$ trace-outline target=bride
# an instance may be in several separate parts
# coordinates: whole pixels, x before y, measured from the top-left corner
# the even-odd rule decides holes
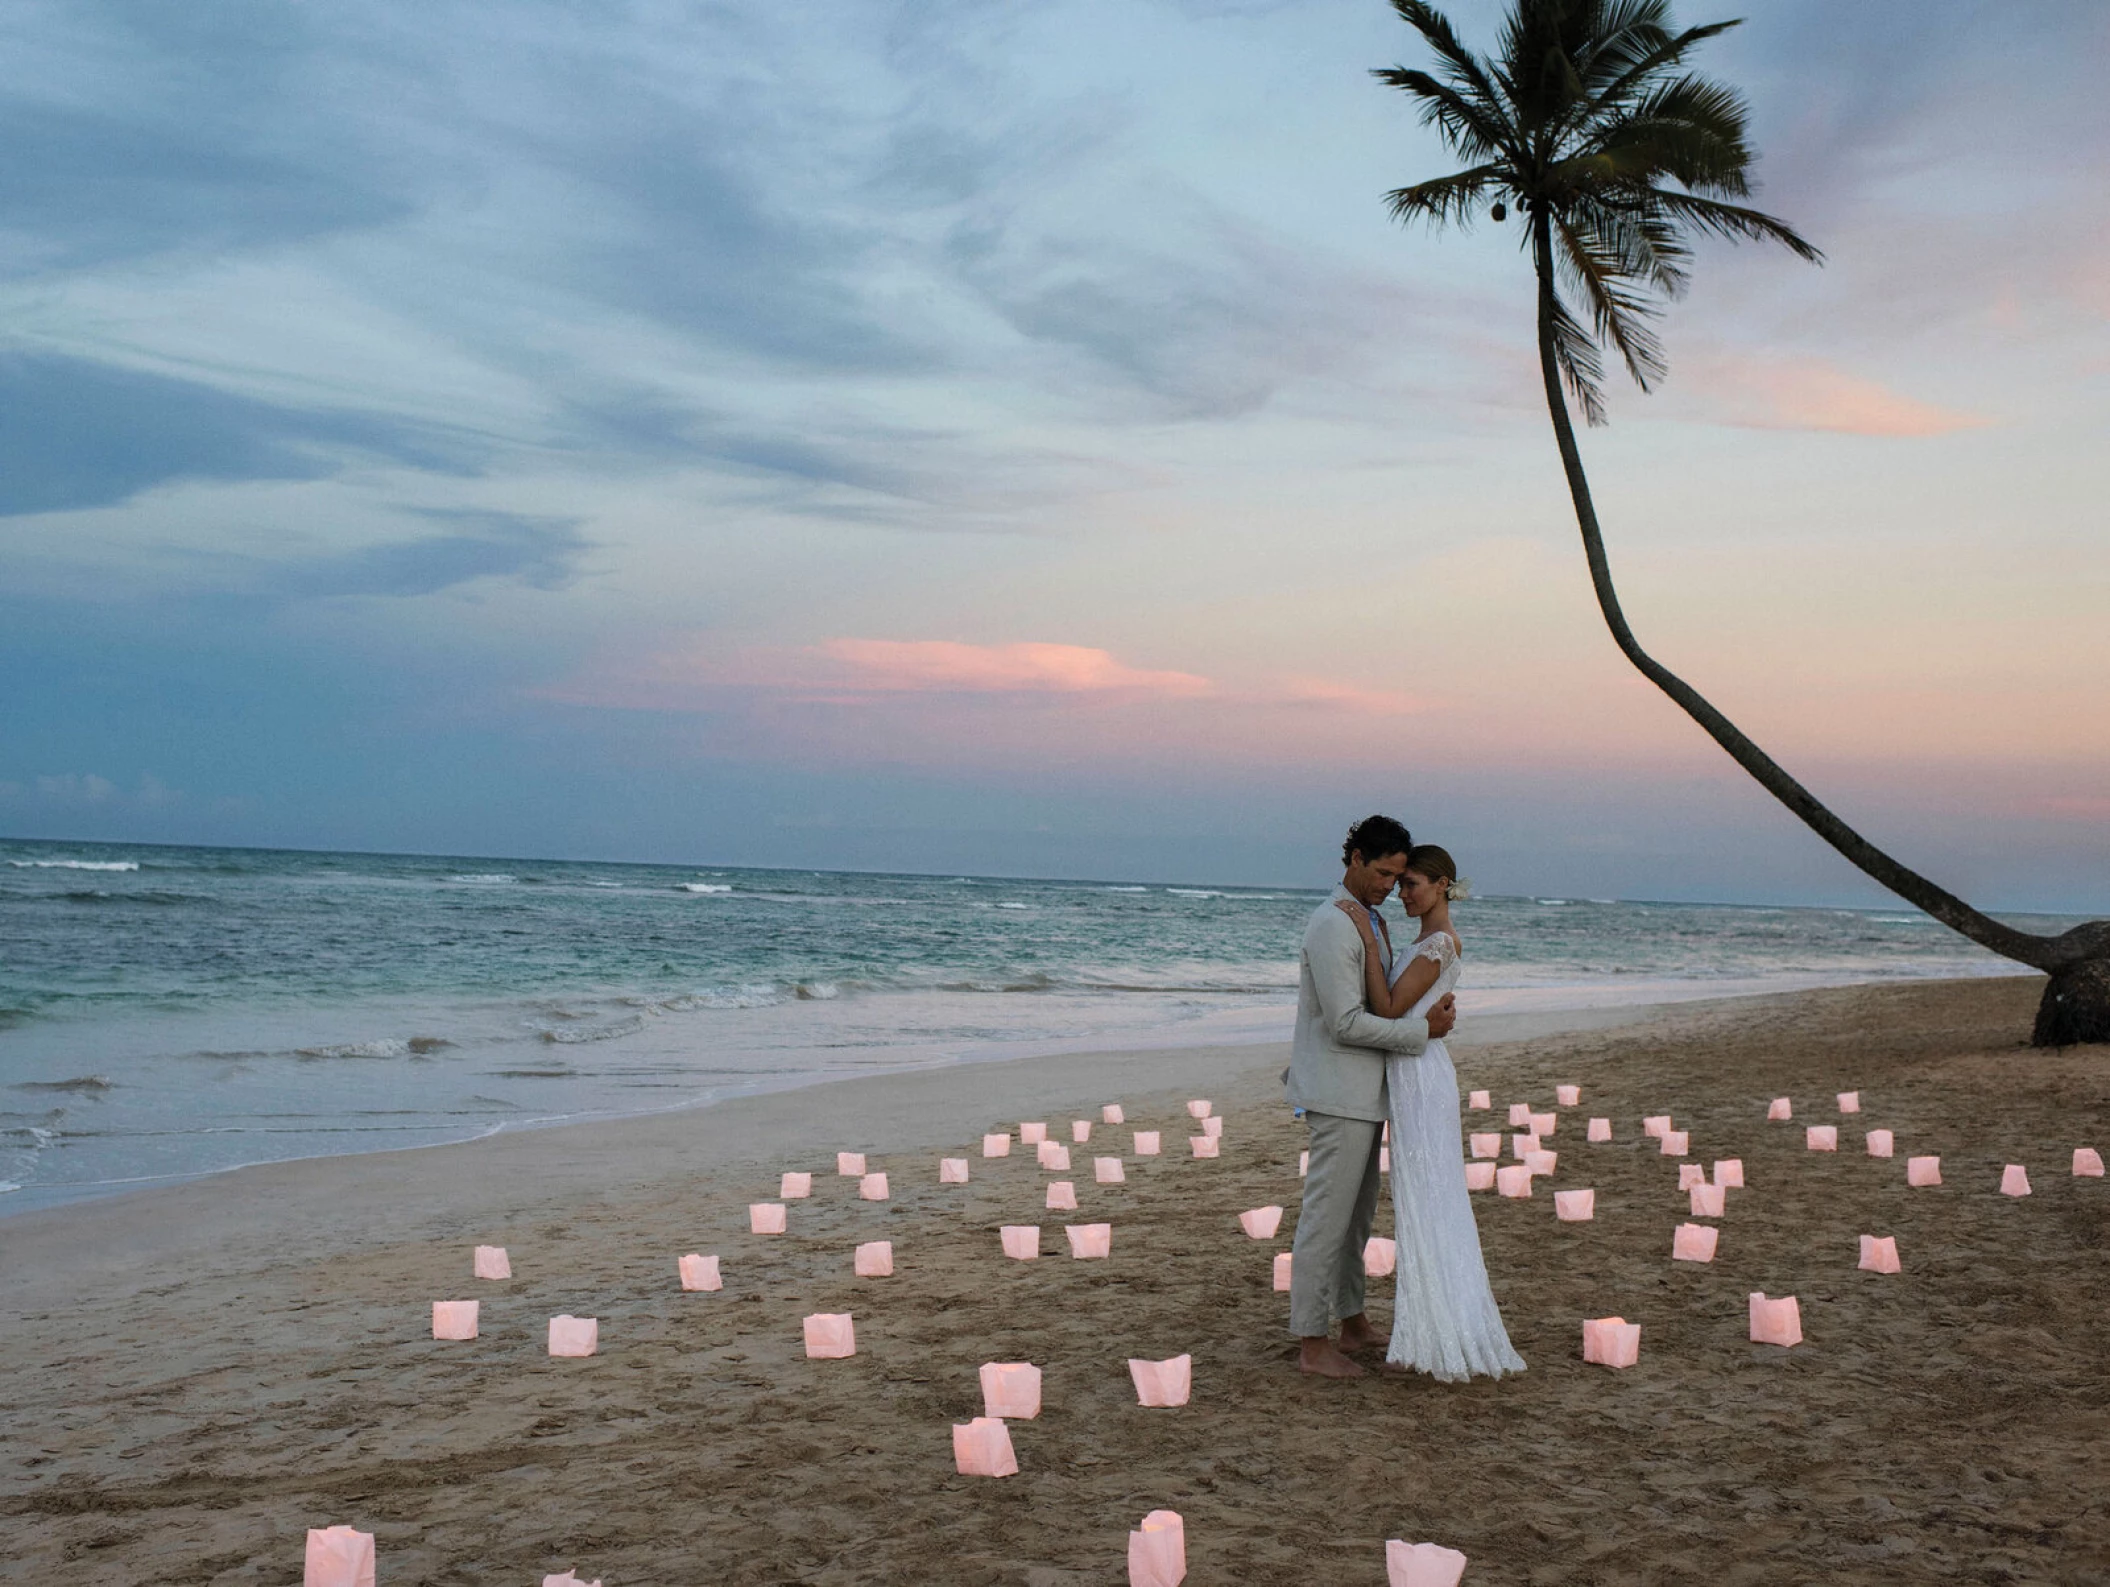
[[[1397,1247],[1395,1306],[1387,1363],[1452,1382],[1525,1370],[1525,1363],[1511,1346],[1486,1275],[1474,1213],[1465,1183],[1459,1099],[1454,1068],[1442,1040],[1432,1039],[1418,1056],[1394,1055],[1387,1059],[1392,1193]],[[1367,996],[1371,1012],[1387,1019],[1422,1013],[1454,988],[1460,974],[1462,946],[1450,918],[1450,901],[1467,895],[1448,852],[1432,844],[1411,849],[1399,891],[1407,916],[1419,921],[1419,934],[1409,952],[1393,955],[1384,921],[1350,901],[1337,902],[1364,938]]]

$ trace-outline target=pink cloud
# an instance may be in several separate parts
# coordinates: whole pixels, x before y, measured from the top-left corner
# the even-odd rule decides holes
[[[994,694],[1039,693],[1076,695],[1113,693],[1189,698],[1212,691],[1210,679],[1186,672],[1145,670],[1127,666],[1104,649],[1036,641],[985,646],[949,641],[896,641],[843,638],[823,642],[818,652],[851,668],[846,686],[873,691]]]
[[[1926,403],[1815,357],[1765,357],[1739,353],[1723,353],[1691,361],[1689,384],[1715,421],[1749,428],[1806,430],[1892,438],[1937,436],[1989,423],[1983,416]]]

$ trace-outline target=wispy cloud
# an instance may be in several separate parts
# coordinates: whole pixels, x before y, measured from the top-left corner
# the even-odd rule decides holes
[[[1939,436],[1990,423],[1986,417],[1920,400],[1819,357],[1719,351],[1682,360],[1679,371],[1685,403],[1715,422],[1749,428],[1811,431],[1894,438]]]
[[[824,641],[818,652],[848,665],[852,687],[887,692],[1109,694],[1190,697],[1211,692],[1210,679],[1188,672],[1141,669],[1124,664],[1104,649],[1056,643],[969,644],[946,641],[895,641],[845,638]]]

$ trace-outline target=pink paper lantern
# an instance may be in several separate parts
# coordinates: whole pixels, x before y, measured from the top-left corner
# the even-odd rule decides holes
[[[1308,1177],[1309,1159],[1309,1150],[1300,1150],[1298,1172],[1299,1178]]]
[[[1718,1186],[1725,1188],[1745,1188],[1745,1183],[1742,1159],[1715,1160],[1713,1167],[1713,1182]]]
[[[1534,1112],[1529,1115],[1529,1126],[1532,1133],[1543,1138],[1557,1133],[1558,1115],[1553,1112],[1540,1113]]]
[[[1194,1099],[1187,1102],[1186,1109],[1189,1116],[1197,1120],[1209,1117],[1212,1111],[1212,1105],[1210,1101],[1205,1099]]]
[[[1465,1165],[1466,1184],[1469,1191],[1483,1191],[1493,1189],[1497,1181],[1497,1164],[1491,1161],[1479,1160],[1470,1162]]]
[[[1580,1087],[1576,1085],[1556,1085],[1557,1105],[1561,1107],[1574,1107],[1580,1105]]]
[[[1002,1226],[1000,1232],[1003,1250],[1006,1256],[1015,1260],[1034,1260],[1039,1256],[1039,1226]]]
[[[1213,1115],[1201,1121],[1203,1136],[1221,1139],[1223,1130],[1223,1121],[1221,1117]]]
[[[779,1200],[806,1199],[811,1197],[813,1175],[809,1172],[798,1172],[786,1171],[780,1177]]]
[[[462,1301],[436,1301],[432,1303],[432,1337],[436,1340],[459,1341],[472,1340],[478,1337],[480,1303],[475,1300]]]
[[[866,1161],[864,1153],[844,1152],[837,1152],[837,1175],[843,1177],[862,1177],[866,1172]]]
[[[1073,1259],[1104,1259],[1110,1256],[1111,1226],[1108,1222],[1066,1226],[1066,1232]]]
[[[1363,1256],[1365,1273],[1367,1277],[1380,1278],[1388,1276],[1394,1272],[1396,1263],[1396,1242],[1391,1239],[1373,1236],[1366,1240]]]
[[[1104,1184],[1117,1184],[1126,1182],[1123,1161],[1117,1157],[1094,1157],[1094,1174],[1096,1182]]]
[[[1025,1363],[986,1363],[979,1368],[979,1378],[984,1400],[984,1415],[989,1418],[1034,1419],[1040,1414],[1042,1403],[1042,1372],[1039,1367]]]
[[[1270,1205],[1239,1213],[1239,1223],[1244,1233],[1251,1239],[1264,1240],[1275,1238],[1284,1209],[1278,1205]]]
[[[1640,1338],[1640,1324],[1628,1324],[1619,1316],[1583,1321],[1583,1360],[1589,1364],[1598,1364],[1617,1369],[1627,1368],[1637,1364]]]
[[[679,1258],[677,1265],[680,1282],[684,1291],[713,1292],[723,1289],[719,1258],[716,1254],[706,1255],[692,1253]]]
[[[1768,1121],[1787,1121],[1792,1119],[1792,1108],[1790,1098],[1780,1097],[1772,1100],[1768,1108],[1767,1117]]]
[[[1107,1125],[1119,1125],[1125,1123],[1125,1114],[1121,1104],[1109,1104],[1103,1106],[1101,1112],[1101,1122]]]
[[[1390,1168],[1389,1148],[1381,1145],[1379,1156],[1379,1168],[1381,1174],[1389,1174]]]
[[[853,1318],[850,1314],[812,1314],[803,1319],[803,1335],[806,1356],[810,1359],[841,1359],[856,1354]]]
[[[1059,1180],[1048,1183],[1044,1205],[1047,1210],[1077,1210],[1078,1204],[1073,1181]]]
[[[939,1165],[939,1184],[969,1184],[969,1160],[964,1158],[941,1158]]]
[[[773,1235],[785,1233],[787,1226],[787,1209],[780,1203],[757,1203],[749,1206],[751,1232],[760,1235]]]
[[[1690,1188],[1690,1217],[1722,1218],[1726,1213],[1726,1188],[1699,1183]]]
[[[1071,1124],[1071,1138],[1072,1144],[1085,1144],[1089,1142],[1093,1125],[1088,1120],[1073,1120]]]
[[[1179,1587],[1187,1575],[1182,1517],[1176,1512],[1158,1509],[1145,1516],[1139,1529],[1128,1534],[1128,1587]]]
[[[1472,1110],[1488,1110],[1491,1106],[1491,1097],[1489,1092],[1485,1090],[1474,1090],[1469,1093],[1468,1108]]]
[[[1273,1261],[1273,1287],[1276,1292],[1288,1292],[1292,1286],[1292,1253],[1284,1252],[1276,1255]]]
[[[860,1199],[871,1201],[885,1201],[890,1199],[890,1193],[887,1174],[883,1172],[864,1174],[860,1179],[858,1192]]]
[[[969,1424],[953,1424],[952,1431],[956,1469],[959,1474],[1000,1478],[1016,1474],[1019,1469],[1007,1425],[1003,1420],[992,1417],[974,1418]]]
[[[1646,1116],[1643,1121],[1643,1132],[1645,1137],[1660,1138],[1671,1129],[1672,1119],[1670,1115]]]
[[[1001,1134],[985,1134],[982,1140],[982,1156],[986,1159],[1009,1157],[1011,1149],[1012,1141],[1008,1132]]]
[[[2071,1175],[2079,1177],[2103,1177],[2105,1172],[2103,1160],[2095,1149],[2084,1147],[2074,1148]]]
[[[340,1525],[321,1529],[309,1529],[306,1536],[303,1587],[375,1587],[375,1551],[373,1535],[360,1532],[348,1526]]]
[[[2027,1196],[2032,1193],[2024,1165],[2009,1164],[2004,1167],[2000,1188],[2001,1194],[2013,1197]]]
[[[1557,1220],[1565,1222],[1594,1221],[1594,1189],[1555,1191],[1554,1197]]]
[[[1941,1186],[1940,1161],[1939,1155],[1908,1157],[1907,1166],[1908,1185],[1915,1187]]]
[[[1719,1231],[1715,1226],[1690,1223],[1682,1223],[1675,1230],[1672,1256],[1673,1260],[1703,1263],[1711,1263],[1716,1253]]]
[[[1699,1164],[1681,1163],[1678,1167],[1678,1187],[1681,1192],[1688,1192],[1693,1186],[1706,1183],[1706,1172]]]
[[[1540,1138],[1534,1133],[1519,1133],[1510,1136],[1511,1155],[1520,1162],[1529,1152],[1541,1149]]]
[[[1508,1111],[1508,1123],[1514,1129],[1529,1129],[1530,1125],[1531,1111],[1528,1103],[1520,1102],[1511,1105]]]
[[[1128,1363],[1140,1405],[1147,1407],[1175,1407],[1187,1404],[1191,1389],[1192,1359],[1188,1353],[1161,1361],[1150,1361],[1131,1358]]]
[[[1160,1155],[1161,1131],[1135,1131],[1133,1135],[1133,1154],[1142,1157]]]
[[[1803,1341],[1798,1302],[1795,1297],[1768,1298],[1761,1292],[1752,1292],[1749,1297],[1749,1335],[1752,1342],[1765,1343],[1792,1348]]]
[[[1045,1171],[1070,1172],[1070,1152],[1067,1145],[1043,1140],[1036,1148],[1038,1166]]]
[[[894,1271],[892,1245],[890,1241],[875,1241],[858,1244],[855,1248],[853,1268],[856,1277],[891,1277]]]
[[[1498,1167],[1496,1181],[1498,1192],[1501,1196],[1511,1198],[1529,1198],[1532,1194],[1532,1174],[1527,1164],[1514,1164]]]
[[[582,1318],[561,1314],[548,1319],[547,1352],[551,1357],[590,1357],[598,1352],[598,1324],[596,1318]]]
[[[1860,1113],[1860,1100],[1858,1091],[1838,1093],[1836,1097],[1838,1112],[1843,1115],[1856,1114]]]
[[[548,1574],[543,1577],[541,1587],[603,1587],[601,1580],[597,1579],[591,1582],[585,1582],[569,1569],[560,1573]]]
[[[1469,1140],[1471,1155],[1475,1158],[1491,1159],[1499,1158],[1501,1152],[1502,1138],[1499,1133],[1471,1133]]]
[[[1668,1156],[1681,1157],[1687,1154],[1689,1136],[1687,1131],[1666,1131],[1659,1139],[1659,1154]]]
[[[1199,1159],[1214,1159],[1220,1156],[1220,1139],[1212,1136],[1194,1136],[1189,1138],[1192,1157]]]
[[[1859,1269],[1884,1274],[1898,1274],[1900,1269],[1895,1237],[1877,1237],[1863,1234],[1859,1238],[1860,1253],[1858,1264]]]
[[[1612,1127],[1609,1117],[1593,1117],[1588,1121],[1587,1140],[1592,1143],[1603,1143],[1612,1141]]]
[[[1021,1144],[1039,1146],[1047,1140],[1047,1126],[1045,1121],[1021,1122],[1018,1129],[1018,1138]]]
[[[508,1254],[505,1248],[493,1246],[477,1246],[474,1251],[473,1276],[478,1279],[495,1280],[510,1280],[511,1272]]]
[[[1556,1171],[1558,1154],[1548,1150],[1537,1150],[1526,1154],[1524,1160],[1525,1167],[1533,1176],[1550,1176]]]
[[[1867,1154],[1872,1157],[1883,1158],[1892,1158],[1894,1151],[1894,1133],[1886,1128],[1867,1131],[1864,1138]]]
[[[1407,1543],[1396,1538],[1386,1542],[1386,1560],[1388,1587],[1458,1587],[1469,1559],[1464,1553],[1430,1542]]]
[[[1806,1148],[1811,1151],[1832,1152],[1837,1151],[1837,1127],[1830,1125],[1806,1127]]]

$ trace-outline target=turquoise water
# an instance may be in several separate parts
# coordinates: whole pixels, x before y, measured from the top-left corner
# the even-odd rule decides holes
[[[0,1212],[175,1180],[248,1162],[458,1140],[503,1128],[635,1113],[838,1076],[996,1057],[1285,1037],[1294,1003],[1296,941],[1330,877],[1308,890],[723,869],[698,867],[0,841],[0,1186]],[[1894,977],[2001,973],[2013,969],[1908,910],[1799,910],[1562,899],[1490,898],[1459,906],[1470,963],[1462,1003],[1470,1013],[1639,1001]]]

